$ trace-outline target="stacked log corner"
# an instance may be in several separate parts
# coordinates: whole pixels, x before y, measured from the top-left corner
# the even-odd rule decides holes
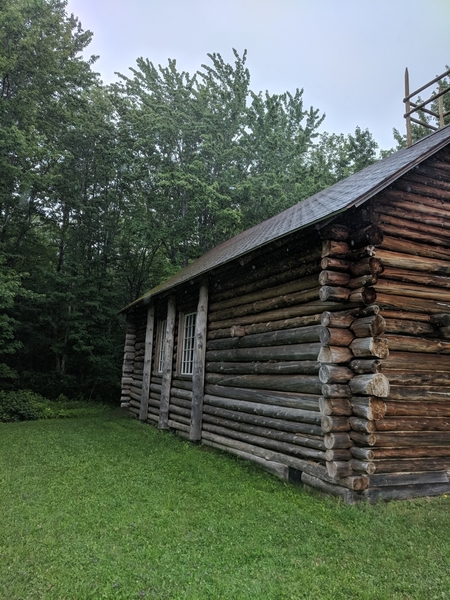
[[[366,408],[359,404],[357,410],[362,421],[354,422],[352,441],[353,468],[370,474],[370,487],[362,494],[370,501],[442,494],[449,491],[450,455],[450,343],[448,333],[450,306],[450,156],[446,148],[408,173],[371,201],[372,218],[385,235],[376,250],[376,257],[384,264],[375,286],[378,306],[385,322],[384,336],[389,348],[389,355],[377,365],[355,365],[359,372],[377,370],[389,379],[390,389],[388,396],[380,400],[370,398]]]

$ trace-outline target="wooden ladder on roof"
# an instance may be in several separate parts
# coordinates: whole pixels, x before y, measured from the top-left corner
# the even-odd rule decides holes
[[[444,111],[443,96],[450,91],[450,87],[443,87],[442,83],[445,77],[450,75],[450,69],[443,73],[413,92],[409,91],[409,78],[408,67],[405,70],[405,97],[403,101],[405,104],[405,112],[404,117],[406,120],[407,144],[408,147],[412,145],[412,141],[411,124],[414,123],[435,131],[444,126],[444,118],[450,114],[450,110],[445,112]],[[412,99],[427,88],[438,82],[438,92],[434,91],[428,99],[424,101],[413,101]],[[412,116],[415,113],[424,113],[434,117],[439,123],[439,127],[432,125],[424,120],[420,120]],[[438,113],[426,107],[436,100],[438,100]]]

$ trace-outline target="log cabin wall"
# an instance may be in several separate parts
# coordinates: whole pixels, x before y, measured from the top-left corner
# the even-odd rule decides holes
[[[142,388],[145,346],[145,337],[147,318],[147,310],[143,307],[127,315],[127,341],[133,339],[128,337],[129,335],[134,336],[134,351],[129,358],[124,359],[124,366],[126,365],[129,370],[127,379],[128,379],[129,390],[128,394],[129,400],[129,410],[134,415],[139,416],[142,393]],[[127,354],[127,346],[125,346],[125,357]],[[121,396],[126,396],[123,391]]]
[[[366,370],[380,371],[389,379],[390,393],[386,399],[370,398],[366,404],[366,413],[360,409],[354,417],[351,437],[355,445],[351,449],[353,470],[369,474],[370,480],[369,489],[363,493],[369,500],[411,497],[444,493],[449,490],[450,458],[450,337],[449,332],[450,292],[450,153],[445,149],[412,170],[372,201],[372,217],[382,230],[385,237],[375,252],[384,267],[374,287],[385,326],[383,338],[387,340],[390,356],[377,364],[365,365]]]
[[[336,219],[311,225],[210,269],[205,381],[198,433],[204,443],[256,462],[274,474],[344,498],[346,502],[434,495],[450,491],[450,153],[445,149],[424,160],[381,192],[357,206],[350,204]],[[180,314],[196,310],[202,284],[198,276],[151,296],[151,310],[143,301],[128,314],[122,381],[122,402],[139,418],[147,410],[147,419],[194,441],[200,438],[193,434],[192,377],[180,375],[178,366]],[[158,367],[158,324],[173,310],[173,340],[163,373]],[[146,374],[150,348],[152,355],[147,409]],[[147,325],[153,310],[154,328]]]

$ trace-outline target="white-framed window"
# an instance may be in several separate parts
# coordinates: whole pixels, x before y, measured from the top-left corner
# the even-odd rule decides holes
[[[164,368],[165,352],[165,345],[167,329],[167,320],[165,319],[158,322],[158,341],[156,357],[156,371],[162,373]]]
[[[195,331],[196,319],[196,312],[184,314],[180,320],[182,324],[182,349],[180,365],[180,373],[183,375],[192,375],[193,371],[194,359]]]

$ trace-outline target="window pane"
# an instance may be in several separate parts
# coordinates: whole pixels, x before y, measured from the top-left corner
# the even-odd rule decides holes
[[[163,371],[165,356],[165,345],[167,326],[167,320],[165,320],[160,322],[160,336],[159,343],[158,366],[158,373]]]
[[[196,313],[185,314],[184,321],[183,343],[181,373],[184,374],[193,374],[195,335]]]

